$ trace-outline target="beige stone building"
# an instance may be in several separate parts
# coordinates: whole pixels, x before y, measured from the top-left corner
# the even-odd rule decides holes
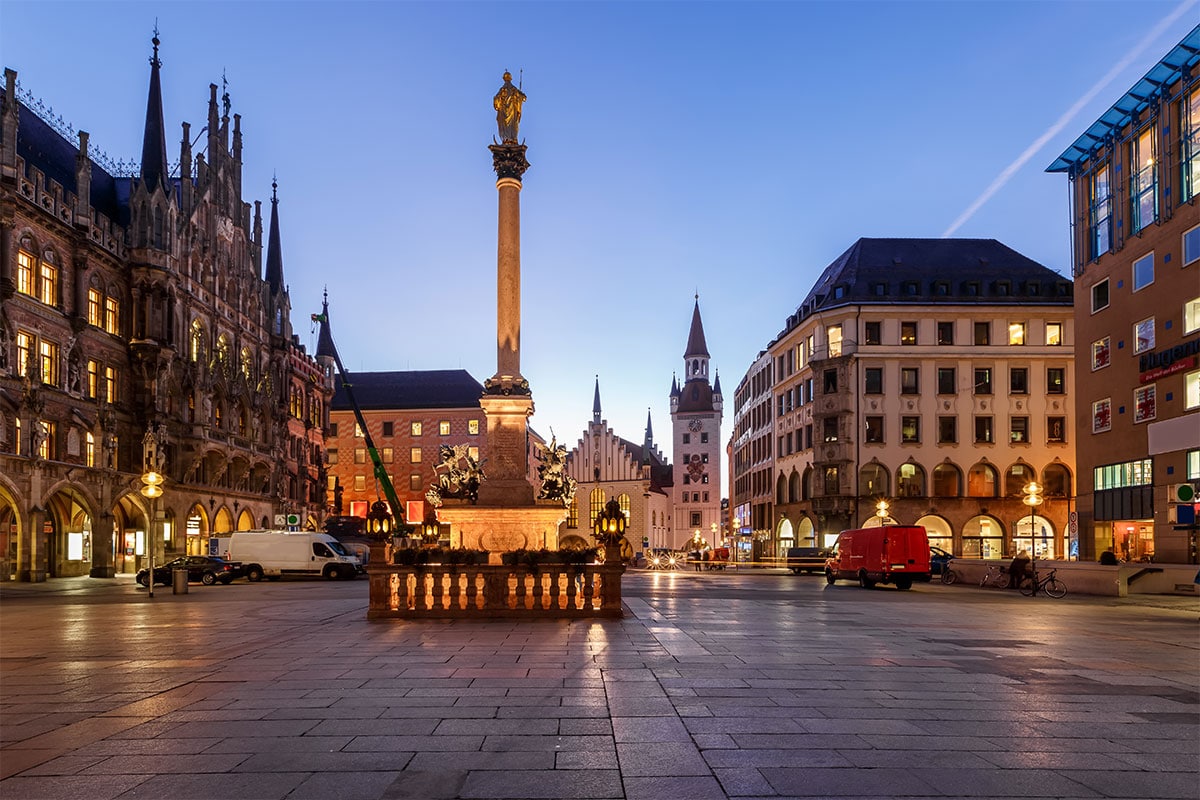
[[[594,398],[592,420],[567,457],[567,473],[578,482],[574,498],[569,508],[568,517],[560,527],[559,540],[563,546],[596,546],[592,534],[594,521],[609,500],[616,499],[627,518],[626,545],[621,545],[627,556],[646,549],[674,548],[671,536],[671,467],[654,442],[649,412],[643,441],[639,444],[618,436],[602,417],[599,381],[597,377]]]
[[[1047,169],[1069,176],[1074,276],[1079,288],[1075,313],[1078,421],[1077,431],[1078,503],[1082,557],[1093,559],[1109,548],[1121,559],[1198,563],[1195,505],[1175,502],[1181,486],[1200,487],[1200,27],[1196,27],[1094,123]]]
[[[771,383],[771,407],[754,412],[771,421],[772,440],[750,437],[745,445],[760,442],[735,479],[734,507],[771,508],[770,530],[775,554],[790,546],[828,545],[842,529],[879,523],[878,502],[887,501],[890,521],[926,526],[932,543],[961,556],[999,558],[1022,548],[1043,557],[1065,556],[1071,549],[1068,527],[1074,469],[1074,414],[1069,396],[1074,380],[1071,282],[994,240],[942,239],[861,239],[827,268],[766,352],[770,368],[759,358],[748,381]],[[773,505],[762,504],[759,484],[764,460],[770,460]],[[1032,508],[1023,502],[1027,486],[1034,482],[1044,488],[1042,505]],[[764,394],[751,388],[747,400]]]

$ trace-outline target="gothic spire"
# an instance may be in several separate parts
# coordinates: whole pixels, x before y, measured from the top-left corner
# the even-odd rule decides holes
[[[647,415],[647,419],[645,433],[645,440],[648,445],[653,441],[653,436],[650,410],[648,407]]]
[[[168,188],[168,172],[160,74],[161,62],[158,57],[158,49],[160,42],[156,24],[152,41],[154,54],[150,60],[151,72],[147,104],[141,162],[141,180],[147,191],[152,192],[161,185],[165,192]]]
[[[719,370],[716,373],[714,385],[713,390],[714,395],[722,395],[720,384],[719,375]]]
[[[273,296],[279,293],[283,286],[283,271],[277,206],[278,202],[277,193],[277,183],[273,178],[272,187],[271,212],[269,228],[269,236],[265,279],[269,287],[269,293]]]
[[[316,357],[320,358],[324,357],[335,358],[335,350],[329,327],[328,296],[327,288],[323,294],[322,312],[319,318],[319,327]]]
[[[601,423],[601,405],[599,389],[598,374],[595,380],[595,386],[593,408],[593,423]]]
[[[697,355],[708,359],[710,354],[707,349],[703,327],[699,310],[697,293],[695,300],[695,304],[689,334],[687,345],[684,356],[685,360]]]

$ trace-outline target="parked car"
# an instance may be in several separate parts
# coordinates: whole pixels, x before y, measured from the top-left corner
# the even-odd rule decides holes
[[[940,575],[951,560],[955,558],[952,554],[941,548],[930,545],[930,572],[934,575]]]
[[[796,547],[786,549],[786,567],[798,575],[802,572],[818,573],[824,570],[829,551],[825,548],[809,547]]]
[[[200,582],[206,585],[212,585],[218,582],[227,585],[244,574],[242,566],[239,562],[228,561],[219,557],[205,556],[182,556],[154,569],[154,580],[155,584],[172,585],[172,572],[176,569],[187,568],[189,582]],[[144,568],[136,574],[136,582],[142,586],[147,586],[148,570]]]

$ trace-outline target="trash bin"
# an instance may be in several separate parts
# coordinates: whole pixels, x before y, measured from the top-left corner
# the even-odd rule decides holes
[[[188,594],[188,573],[187,569],[172,569],[173,587],[173,595]]]

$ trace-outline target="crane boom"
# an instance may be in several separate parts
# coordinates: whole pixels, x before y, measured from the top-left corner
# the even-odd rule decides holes
[[[344,366],[330,332],[329,344],[345,390],[353,411],[358,427],[362,432],[368,453],[372,462],[374,475],[378,483],[382,485],[385,496],[399,527],[405,525],[404,512],[389,476],[386,471],[354,393],[352,381]],[[311,314],[312,321],[329,325],[327,313]]]

